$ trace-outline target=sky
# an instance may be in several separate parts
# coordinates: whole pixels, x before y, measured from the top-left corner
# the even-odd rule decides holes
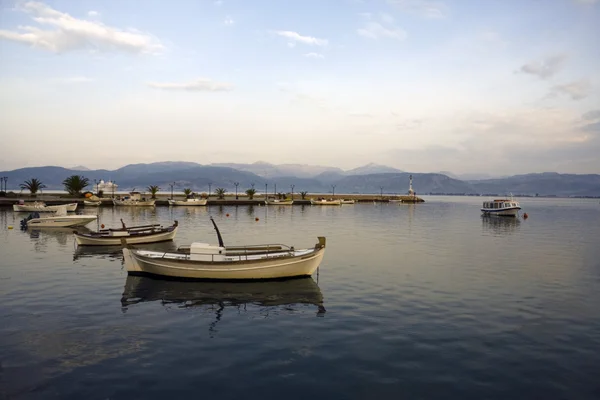
[[[0,170],[49,165],[115,169],[128,164],[163,161],[291,163],[325,165],[349,169],[373,162],[415,172],[482,173],[500,175],[550,171],[569,173],[600,173],[600,0],[209,0],[203,1],[115,0],[63,0],[39,2],[1,0],[0,5]]]

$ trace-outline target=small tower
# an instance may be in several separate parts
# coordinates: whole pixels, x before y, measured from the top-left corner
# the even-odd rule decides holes
[[[410,196],[414,196],[414,191],[412,185],[412,175],[410,175],[409,178],[409,188],[408,193]]]

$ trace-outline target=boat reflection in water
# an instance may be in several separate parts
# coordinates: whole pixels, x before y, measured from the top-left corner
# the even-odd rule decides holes
[[[106,259],[114,261],[117,260],[123,262],[123,252],[121,246],[77,246],[73,257],[73,261],[83,258],[91,258]],[[134,245],[131,246],[132,248],[156,251],[174,252],[177,251],[177,245],[171,241],[169,242],[164,242],[144,244]]]
[[[520,228],[521,220],[520,218],[504,218],[493,216],[482,216],[482,225],[484,232],[487,232],[493,235],[497,235],[501,236],[511,234],[515,232]]]
[[[128,275],[126,281],[121,302],[125,312],[128,306],[144,302],[160,301],[163,306],[170,305],[175,305],[180,308],[210,306],[216,306],[217,322],[221,318],[223,310],[227,307],[237,307],[251,305],[281,309],[287,311],[297,311],[301,306],[313,305],[317,307],[316,316],[324,316],[326,311],[323,302],[323,296],[318,285],[311,277],[274,281],[229,282],[219,281],[180,281],[159,279],[143,276]]]

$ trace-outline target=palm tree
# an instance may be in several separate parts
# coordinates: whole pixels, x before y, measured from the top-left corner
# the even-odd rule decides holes
[[[66,191],[71,195],[81,195],[82,190],[89,185],[89,179],[79,175],[72,175],[64,180],[62,183],[64,186]]]
[[[308,193],[307,191],[304,191],[300,192],[300,193],[302,200],[305,200],[305,198]]]
[[[254,195],[256,194],[256,190],[253,188],[249,189],[248,188],[245,192],[247,196],[248,196],[250,200],[252,200]]]
[[[224,199],[225,195],[225,194],[227,191],[226,189],[222,188],[217,188],[216,190],[215,188],[215,193],[219,199]]]
[[[30,179],[32,180],[27,180],[22,184],[20,184],[20,188],[29,190],[32,195],[35,195],[38,191],[38,190],[42,189],[46,187],[41,181],[35,178]]]
[[[148,186],[147,189],[151,194],[151,198],[154,199],[156,199],[156,193],[160,191],[160,187],[156,185],[150,185],[152,186]]]
[[[191,196],[193,192],[191,188],[184,188],[183,192],[186,198],[190,197]]]

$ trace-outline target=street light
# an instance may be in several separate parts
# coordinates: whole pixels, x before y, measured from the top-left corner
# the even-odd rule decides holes
[[[277,195],[276,182],[274,185],[274,196],[277,197]]]
[[[332,198],[334,197],[335,193],[335,189],[336,185],[331,185],[332,187]]]
[[[380,186],[380,192],[381,200],[383,200],[383,186]]]
[[[99,181],[96,179],[94,179],[94,183],[96,187],[96,195],[98,195]]]
[[[238,198],[238,188],[239,182],[234,182],[234,184],[236,188],[236,201]]]
[[[171,200],[174,200],[173,194],[173,190],[175,183],[174,181],[171,185],[170,183],[169,185],[171,188]]]
[[[115,194],[115,181],[112,181],[112,197],[114,200]]]
[[[268,190],[267,192],[268,188],[268,184],[266,183],[265,183],[265,201],[268,197]]]
[[[293,201],[294,189],[295,185],[293,184],[289,185],[291,186],[291,198]]]

